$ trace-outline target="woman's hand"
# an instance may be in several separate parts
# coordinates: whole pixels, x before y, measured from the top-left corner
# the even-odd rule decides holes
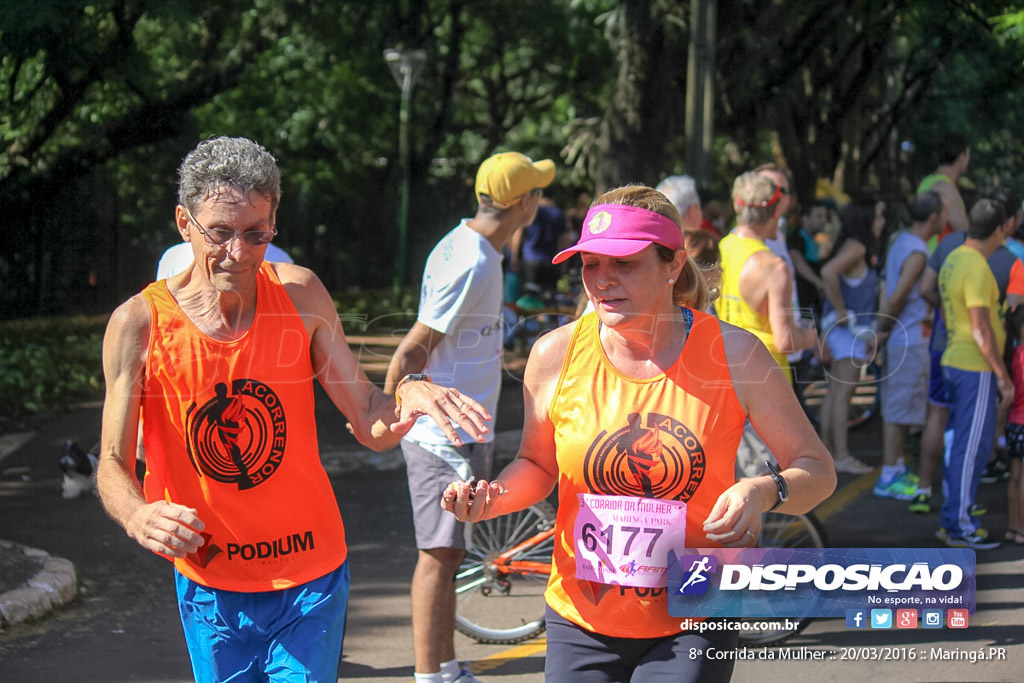
[[[740,480],[720,495],[716,503],[703,525],[707,539],[728,548],[755,547],[761,530],[762,512],[759,491],[754,479]]]
[[[466,522],[475,522],[497,516],[494,512],[494,507],[497,499],[507,491],[501,481],[472,480],[468,481],[458,480],[448,485],[442,495],[440,503],[442,508],[454,514],[459,521]]]

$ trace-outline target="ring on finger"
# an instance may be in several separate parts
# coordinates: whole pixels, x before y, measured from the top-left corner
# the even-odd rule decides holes
[[[752,540],[756,540],[756,535],[749,529],[744,532],[746,536],[747,536]]]

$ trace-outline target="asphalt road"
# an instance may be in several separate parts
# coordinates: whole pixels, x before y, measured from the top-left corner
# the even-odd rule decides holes
[[[99,407],[92,405],[46,423],[27,444],[0,462],[0,538],[42,549],[75,562],[80,580],[80,597],[59,612],[36,623],[18,625],[0,633],[0,681],[183,683],[192,679],[175,605],[170,564],[138,548],[103,512],[95,496],[68,501],[59,498],[57,462],[65,439],[74,438],[87,445],[99,434]],[[789,652],[805,658],[781,660],[778,651],[749,651],[737,664],[734,680],[767,683],[800,680],[1003,681],[1024,680],[1024,548],[1013,546],[979,554],[978,609],[966,631],[849,631],[842,620],[819,620],[790,643]],[[348,531],[352,583],[345,653],[340,671],[341,679],[377,683],[409,683],[413,678],[407,589],[416,557],[403,469],[385,471],[356,466],[360,460],[340,418],[329,406],[318,405],[321,444]],[[841,475],[840,489],[822,512],[833,547],[931,547],[938,515],[918,516],[907,513],[903,503],[870,497],[870,479]],[[479,645],[457,634],[456,647],[461,658],[470,660],[482,680],[536,683],[543,680],[543,641],[514,646]],[[877,422],[852,437],[854,453],[872,463],[879,463],[880,428]],[[991,507],[991,530],[1001,532],[1005,524],[1005,487],[983,484],[980,499]],[[521,415],[519,388],[510,381],[504,393],[498,431],[514,428]],[[979,651],[1006,659],[969,661]]]

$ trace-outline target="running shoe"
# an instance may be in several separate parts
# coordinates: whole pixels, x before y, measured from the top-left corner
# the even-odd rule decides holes
[[[451,679],[453,683],[482,683],[473,674],[472,672],[467,669],[461,669],[457,677]]]
[[[955,537],[949,536],[943,541],[947,546],[953,548],[970,548],[976,550],[988,550],[1000,547],[1000,542],[991,539],[985,529],[977,528],[974,533],[960,537]]]
[[[941,542],[946,543],[949,539],[949,534],[947,530],[940,527],[935,534],[935,538]]]
[[[908,507],[909,511],[916,514],[927,514],[931,512],[931,495],[927,493],[922,493],[916,495]]]
[[[987,464],[981,478],[981,483],[995,483],[1001,480],[1007,480],[1010,476],[1010,467],[1006,460],[1001,457],[997,454],[996,458]]]
[[[879,479],[874,488],[872,493],[877,497],[890,498],[901,500],[909,501],[915,498],[918,483],[917,476],[905,471],[904,474],[888,482]]]
[[[970,507],[969,514],[973,517],[980,517],[985,515],[988,511],[987,507],[983,505],[979,504],[975,504]]]

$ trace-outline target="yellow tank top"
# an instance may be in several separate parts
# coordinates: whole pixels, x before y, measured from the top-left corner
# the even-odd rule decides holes
[[[609,361],[600,343],[598,317],[592,313],[580,318],[570,342],[548,413],[554,425],[559,478],[558,488],[559,504],[552,572],[545,596],[549,606],[566,619],[591,631],[615,637],[638,638],[660,637],[680,632],[680,619],[668,615],[666,588],[641,588],[577,579],[576,541],[574,532],[583,494],[686,502],[685,545],[689,547],[715,547],[705,536],[701,527],[721,493],[735,482],[735,457],[746,415],[733,390],[718,319],[694,310],[694,323],[679,358],[663,375],[650,379],[635,379],[622,374]],[[617,539],[628,538],[620,528]],[[637,543],[649,540],[641,535]]]
[[[317,443],[309,341],[303,322],[271,266],[264,263],[257,275],[257,311],[251,327],[239,340],[216,341],[199,330],[180,308],[163,280],[151,284],[142,292],[150,306],[152,320],[142,403],[147,468],[144,486],[147,501],[165,500],[195,508],[205,525],[205,543],[196,553],[173,562],[183,575],[203,585],[234,591],[266,591],[286,588],[318,578],[342,565],[347,554],[343,525],[331,484],[320,462]]]
[[[768,315],[754,310],[746,301],[740,292],[740,277],[744,265],[750,257],[759,252],[771,250],[762,241],[729,234],[721,240],[720,245],[722,273],[720,298],[715,303],[716,311],[722,320],[752,333],[762,341],[778,364],[785,372],[787,377],[791,377],[787,355],[779,351],[776,346]]]

